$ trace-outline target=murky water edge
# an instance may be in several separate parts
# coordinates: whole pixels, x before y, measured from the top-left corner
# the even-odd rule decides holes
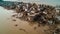
[[[0,34],[39,34],[44,32],[39,32],[40,30],[42,31],[41,29],[44,28],[43,27],[39,29],[39,28],[37,30],[34,30],[34,28],[36,25],[33,26],[30,26],[26,21],[22,21],[22,20],[17,19],[15,22],[14,21],[12,21],[12,19],[16,19],[16,18],[13,18],[11,16],[13,14],[13,11],[12,10],[8,10],[3,8],[3,7],[0,7]],[[17,24],[18,26],[15,26]],[[24,30],[21,30],[21,29],[24,29]],[[25,31],[24,31],[25,30]]]
[[[37,27],[37,24],[35,24],[33,25],[31,24],[29,25],[29,23],[25,21],[11,17],[13,13],[13,10],[7,10],[7,9],[5,9],[3,7],[0,7],[1,10],[0,10],[0,32],[1,34],[45,34],[44,29],[46,30],[49,29],[48,26],[45,26],[44,27],[42,26],[36,29],[36,30],[34,30],[34,27]],[[15,21],[15,19],[17,20]],[[58,17],[59,18],[59,17]],[[31,26],[32,25],[32,26]]]

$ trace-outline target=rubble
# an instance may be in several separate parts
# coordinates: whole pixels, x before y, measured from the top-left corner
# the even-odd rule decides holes
[[[20,19],[31,22],[36,22],[40,24],[54,24],[52,23],[57,22],[55,15],[56,16],[57,15],[55,7],[47,5],[42,4],[30,3],[26,3],[20,2],[22,3],[14,3],[14,5],[9,7],[11,7],[11,10],[13,8],[17,14],[18,15],[13,15],[13,17],[16,16]],[[14,6],[15,6],[15,7],[14,8]],[[7,6],[7,8],[8,8],[8,7]],[[58,19],[58,21],[59,21],[59,20]]]
[[[56,16],[58,15],[56,10],[55,7],[49,5],[44,5],[44,4],[36,4],[36,3],[33,3],[31,4],[31,3],[24,3],[22,2],[22,3],[15,3],[15,6],[10,6],[10,8],[15,10],[15,13],[18,13],[15,15],[11,16],[14,17],[17,16],[17,18],[22,20],[28,21],[30,23],[30,22],[33,22],[33,23],[38,23],[38,27],[40,27],[40,24],[42,24],[42,25],[48,25],[48,26],[52,26],[50,28],[52,27],[53,30],[52,31],[54,31],[53,34],[56,34],[56,31],[55,28],[53,27],[53,25],[57,27],[56,25],[58,24],[60,24],[60,20]],[[20,30],[26,31],[24,29],[19,29]],[[57,29],[57,32],[59,31],[59,29]],[[13,21],[16,21],[16,20],[13,20]],[[33,28],[36,29],[36,27]],[[15,26],[17,26],[16,24]],[[8,7],[7,7],[8,8]],[[54,30],[55,30],[55,31]]]
[[[52,33],[55,34],[60,34],[60,28],[58,28]]]

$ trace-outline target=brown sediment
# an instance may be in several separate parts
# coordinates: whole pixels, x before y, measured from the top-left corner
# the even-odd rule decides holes
[[[13,17],[17,16],[17,18],[22,20],[27,21],[31,24],[34,25],[32,24],[38,23],[38,27],[40,27],[40,25],[46,26],[45,25],[49,26],[50,29],[47,31],[45,32],[50,32],[47,34],[52,34],[55,29],[57,28],[57,24],[60,24],[60,20],[56,17],[57,15],[55,7],[48,5],[41,4],[43,5],[39,4],[31,3],[33,4],[29,3],[22,3],[20,6],[19,4],[17,5],[16,6],[14,9],[17,14],[18,15],[12,15]],[[27,31],[24,29],[20,29],[18,30],[23,30],[25,32]],[[13,21],[16,21],[14,18]],[[33,28],[36,29],[36,27]],[[16,24],[15,26],[17,26]]]

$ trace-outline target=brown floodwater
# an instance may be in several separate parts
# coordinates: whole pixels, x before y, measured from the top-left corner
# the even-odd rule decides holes
[[[12,17],[13,14],[15,14],[13,10],[9,10],[5,9],[2,7],[0,7],[0,34],[46,34],[48,33],[44,30],[48,30],[49,28],[50,27],[46,25],[44,26],[40,25],[40,26],[39,28],[37,23],[34,24],[26,21],[25,21]],[[60,26],[59,24],[58,28]],[[51,26],[53,27],[55,26]],[[58,16],[58,18],[59,18],[59,17]],[[55,28],[53,28],[53,29],[54,29]],[[49,32],[49,34],[50,34],[50,33]]]
[[[31,24],[26,21],[25,21],[11,17],[13,14],[13,10],[9,10],[5,9],[2,7],[0,7],[0,34],[45,34],[44,30],[48,29],[48,26],[44,26],[38,27],[37,24],[31,25],[33,24]]]

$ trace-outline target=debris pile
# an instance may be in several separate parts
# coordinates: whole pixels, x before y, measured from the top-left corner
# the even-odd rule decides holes
[[[52,34],[56,34],[59,33],[60,31],[59,29],[56,29],[57,28],[57,24],[59,24],[60,23],[60,20],[56,17],[58,14],[56,10],[55,7],[49,5],[45,5],[45,4],[36,4],[36,3],[23,3],[22,1],[21,3],[15,3],[13,6],[10,6],[10,8],[9,9],[14,9],[16,14],[17,13],[17,14],[12,15],[12,17],[16,17],[16,18],[30,22],[30,23],[33,22],[33,23],[38,23],[38,27],[40,27],[40,24],[42,24],[42,25],[49,25],[51,30],[51,33],[49,29],[50,34],[52,33]],[[19,29],[25,31],[24,29]],[[13,20],[13,21],[16,21],[16,20]],[[18,26],[18,25],[15,25],[15,26]],[[36,27],[33,28],[36,29]],[[59,13],[60,14],[60,12]],[[51,27],[53,27],[51,28]],[[7,8],[8,8],[8,7]],[[54,26],[53,26],[54,25]],[[55,27],[56,27],[56,28]],[[58,31],[59,31],[59,32]]]
[[[28,21],[31,22],[37,22],[39,24],[55,24],[60,22],[60,20],[59,19],[55,17],[57,15],[55,7],[47,5],[42,4],[38,4],[32,3],[33,4],[29,3],[25,3],[21,2],[23,3],[16,5],[15,9],[14,7],[16,14],[17,12],[17,15],[13,15],[13,16],[22,20]]]
[[[55,34],[60,34],[60,28],[59,28],[55,29],[56,30],[52,33]]]

